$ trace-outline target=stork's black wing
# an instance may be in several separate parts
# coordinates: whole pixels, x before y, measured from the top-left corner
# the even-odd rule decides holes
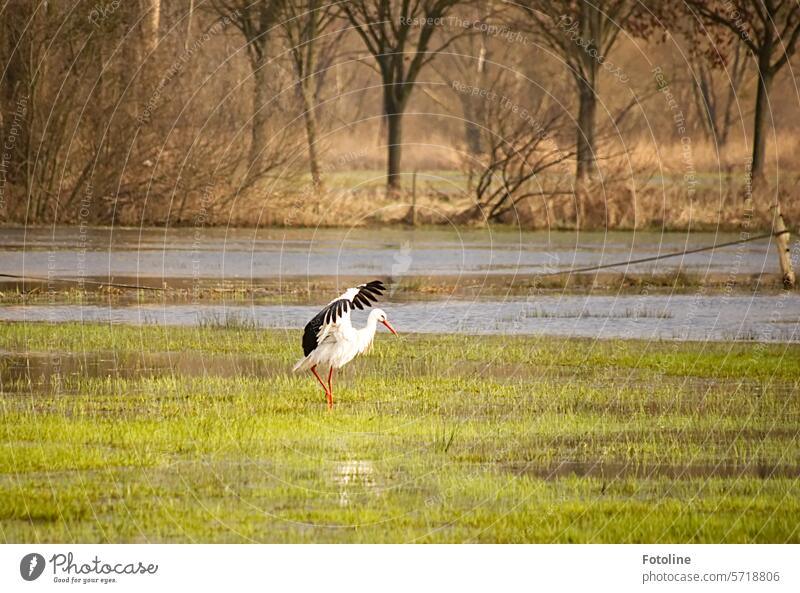
[[[361,309],[372,306],[372,302],[377,302],[378,298],[386,289],[383,283],[380,280],[376,280],[357,286],[358,291],[352,299],[352,303],[356,308]]]
[[[334,324],[345,314],[350,312],[354,307],[360,309],[371,306],[373,302],[377,302],[378,298],[386,290],[384,284],[378,279],[348,290],[338,299],[331,302],[314,317],[305,327],[302,341],[304,353],[307,357],[318,345],[318,338],[320,331],[325,325]]]
[[[318,336],[323,326],[333,322],[340,317],[343,313],[352,309],[353,305],[351,301],[344,299],[338,299],[328,305],[322,310],[305,326],[302,343],[305,356],[308,356],[318,345]]]

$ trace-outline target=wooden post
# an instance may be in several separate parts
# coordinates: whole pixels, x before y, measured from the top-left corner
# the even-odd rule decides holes
[[[415,169],[412,175],[412,183],[411,206],[409,218],[409,222],[412,226],[416,226],[416,190],[417,170]]]
[[[776,243],[784,288],[789,289],[793,289],[796,284],[796,276],[792,266],[789,237],[789,233],[781,213],[779,203],[776,202],[774,206],[774,220],[773,229],[776,235]]]

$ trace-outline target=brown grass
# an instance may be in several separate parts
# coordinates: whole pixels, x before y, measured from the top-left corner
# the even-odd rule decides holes
[[[772,206],[778,198],[789,227],[800,220],[800,201],[794,197],[800,192],[800,139],[788,133],[773,139],[768,146],[767,179],[753,192],[752,209],[746,207],[749,149],[741,143],[731,142],[720,154],[710,142],[692,142],[691,163],[697,184],[693,196],[684,175],[689,171],[680,142],[657,146],[643,141],[599,162],[599,177],[581,191],[576,189],[571,175],[575,163],[565,163],[559,172],[541,176],[537,181],[544,192],[568,189],[568,194],[528,198],[500,221],[526,228],[640,229],[655,228],[670,230],[709,229],[754,231],[771,228]],[[326,191],[313,192],[299,170],[277,180],[269,180],[235,196],[217,195],[205,205],[189,205],[181,225],[189,226],[231,225],[236,226],[343,227],[408,223],[412,198],[410,190],[390,198],[382,187],[383,149],[377,136],[368,142],[362,135],[336,145],[336,152],[342,156],[324,167]],[[459,147],[450,145],[442,138],[432,138],[427,142],[413,143],[404,154],[404,171],[420,170],[416,194],[417,223],[422,225],[463,224],[459,215],[474,207],[474,197],[466,188],[466,175],[459,176]],[[118,224],[164,224],[167,211],[159,211],[159,200],[149,200],[140,206],[117,211]],[[480,225],[488,222],[479,218],[469,224]]]

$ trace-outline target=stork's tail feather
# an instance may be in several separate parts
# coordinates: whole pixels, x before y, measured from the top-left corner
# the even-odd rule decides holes
[[[300,360],[296,363],[292,369],[292,372],[304,371],[309,369],[311,366],[310,355]]]

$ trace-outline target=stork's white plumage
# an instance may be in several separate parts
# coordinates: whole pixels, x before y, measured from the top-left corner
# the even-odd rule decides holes
[[[366,327],[356,330],[352,325],[350,313],[355,308],[370,307],[385,290],[383,283],[376,280],[349,289],[322,309],[305,327],[303,338],[303,346],[305,357],[295,364],[293,371],[310,370],[322,386],[325,391],[329,409],[333,407],[332,384],[333,370],[340,368],[368,349],[374,340],[378,322],[384,324],[394,335],[398,334],[390,324],[384,311],[376,308],[369,314]],[[316,371],[317,366],[329,367],[327,386]]]

